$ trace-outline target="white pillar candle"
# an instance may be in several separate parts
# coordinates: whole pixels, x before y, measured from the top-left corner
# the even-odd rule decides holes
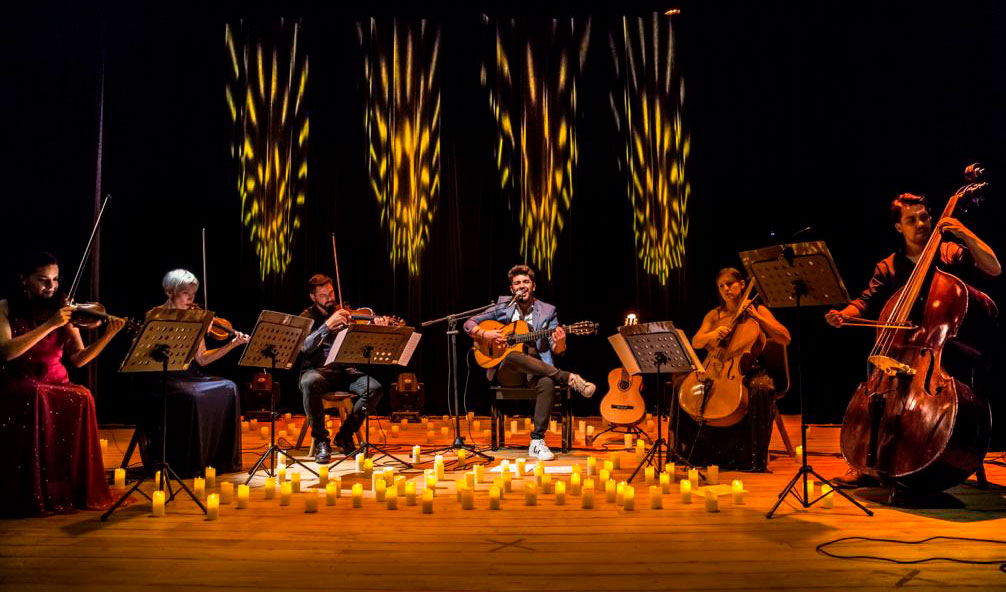
[[[579,420],[578,423],[578,431],[583,432],[587,431],[586,430],[586,424],[585,420]]]
[[[434,442],[435,438],[435,432],[431,430],[428,430],[427,433],[426,438],[426,442],[427,444],[431,444]]]
[[[655,485],[649,486],[650,509],[662,509],[662,491],[660,486]]]
[[[634,499],[635,498],[634,489],[631,485],[626,484],[623,489],[623,509],[626,511],[633,511],[635,506]]]
[[[718,465],[709,465],[707,468],[707,478],[706,480],[708,485],[715,485],[719,484],[719,469]]]
[[[692,490],[691,481],[687,480],[682,480],[679,487],[681,499],[681,503],[688,504],[692,503],[692,498],[691,494]]]
[[[501,501],[502,491],[499,486],[494,485],[489,488],[489,506],[490,510],[499,510],[501,506]]]
[[[269,429],[270,428],[262,426],[259,431],[260,435],[261,438],[264,439],[268,440],[269,438]]]
[[[319,468],[319,487],[324,487],[327,485],[329,476],[329,467],[326,465],[320,465]]]
[[[165,514],[165,492],[161,490],[153,491],[152,500],[152,515],[156,517],[163,517]]]
[[[537,504],[537,486],[532,483],[528,483],[525,489],[525,505],[529,506],[533,506]]]
[[[645,442],[641,439],[636,441],[636,454],[637,458],[640,458],[644,456],[646,452],[645,447]]]
[[[434,468],[436,480],[439,482],[445,479],[445,466],[444,462],[441,458],[439,461],[435,462]]]
[[[644,479],[646,485],[652,485],[655,479],[655,470],[652,466],[644,468]]]
[[[242,484],[238,486],[237,497],[237,509],[245,509],[248,507],[250,492],[250,488],[246,485]]]
[[[385,467],[383,471],[383,477],[386,484],[389,488],[394,486],[395,482],[395,476],[393,467]]]
[[[386,498],[387,487],[385,481],[379,480],[374,482],[374,486],[375,498],[377,502],[384,502]]]
[[[466,459],[467,455],[466,449],[460,448],[456,452],[457,461],[460,463],[464,463]]]
[[[413,482],[407,482],[405,485],[405,496],[407,506],[415,506],[417,501],[416,498],[416,484]]]
[[[233,489],[234,483],[227,481],[220,483],[220,487],[219,500],[221,504],[229,504],[233,503]]]
[[[485,478],[485,466],[481,464],[474,465],[474,475],[476,483],[480,483],[484,482]]]
[[[624,448],[627,450],[631,450],[633,445],[633,435],[628,433],[624,435]]]
[[[595,430],[593,425],[588,425],[585,432],[587,440],[588,439],[592,439],[594,436]]]
[[[531,418],[529,417],[525,417],[524,420],[524,429],[526,430],[530,430],[531,428]]]
[[[518,423],[515,419],[510,422],[510,433],[512,434],[516,434],[518,430]]]
[[[161,489],[162,485],[161,480],[161,470],[160,472],[159,470],[155,472],[154,481],[154,488],[157,489]]]
[[[411,462],[417,465],[420,461],[421,455],[421,446],[415,444],[412,449],[412,455]]]
[[[688,469],[688,479],[691,483],[692,488],[693,490],[698,489],[699,483],[699,471],[696,469]]]
[[[475,487],[476,480],[476,476],[474,471],[470,471],[465,474],[465,484],[467,488],[472,489]]]
[[[491,486],[497,487],[500,491],[501,499],[504,495],[504,491],[505,487],[503,477],[498,477],[493,479]]]
[[[341,484],[341,476],[337,476],[330,479],[329,484],[334,483],[335,489],[336,497],[341,497],[341,493],[342,489]]]
[[[392,488],[387,491],[386,498],[386,505],[388,510],[396,510],[398,503],[398,497],[396,489]]]
[[[280,506],[289,506],[292,494],[292,486],[290,482],[285,482],[280,484]]]
[[[286,464],[286,458],[283,454],[276,453],[276,468],[285,468]]]
[[[796,462],[802,464],[803,462],[803,447],[799,444],[795,449],[795,458]]]
[[[671,483],[676,482],[676,466],[674,462],[670,462],[665,464],[665,472],[669,475]]]
[[[114,487],[118,489],[124,489],[126,484],[126,473],[125,469],[121,468],[116,468],[114,471]]]
[[[436,489],[437,481],[436,477],[432,473],[425,476],[425,489],[432,491]]]
[[[587,476],[595,476],[598,474],[597,465],[597,458],[592,456],[587,458]]]
[[[269,500],[273,499],[275,497],[276,483],[276,478],[272,477],[267,477],[265,481],[264,492],[264,499]]]
[[[610,470],[606,469],[602,469],[600,472],[599,479],[601,482],[605,482],[609,480],[610,480],[611,476]]]
[[[392,425],[392,429],[391,429],[393,437],[394,436],[398,436],[400,432],[400,427],[397,425]]]
[[[566,489],[565,482],[559,480],[555,485],[555,501],[556,505],[564,505],[566,500]]]
[[[822,507],[826,509],[830,509],[834,507],[834,497],[833,488],[830,484],[826,483],[821,483],[821,493],[823,497],[822,502]]]
[[[618,452],[610,452],[609,459],[612,465],[611,470],[620,469],[620,456],[621,456]]]
[[[707,512],[719,512],[718,496],[715,491],[711,488],[706,487],[705,492],[705,508]]]
[[[369,458],[365,458],[363,462],[363,469],[364,475],[368,475],[372,473],[374,468],[374,464],[373,459]]]
[[[666,494],[670,493],[671,474],[665,472],[660,474],[659,479],[659,485],[662,493]]]
[[[732,480],[732,491],[733,503],[736,505],[744,505],[743,490],[743,484],[741,480]]]
[[[330,482],[325,485],[326,505],[331,506],[335,506],[338,495],[337,494],[338,492],[335,486],[335,482]]]
[[[353,508],[361,508],[363,499],[363,491],[362,484],[357,483],[352,486],[352,504]]]
[[[605,480],[604,484],[606,499],[606,503],[615,503],[617,499],[617,487],[614,481],[610,480]]]
[[[206,520],[217,520],[219,517],[219,499],[217,494],[211,494],[207,497],[206,506]]]
[[[305,513],[316,513],[318,510],[318,495],[312,492],[308,492],[308,494],[304,498],[305,503],[304,510]]]
[[[473,431],[477,432],[481,430],[481,422],[477,420],[476,420],[472,422],[472,427]]]
[[[554,485],[552,481],[551,474],[543,473],[541,477],[541,489],[542,493],[547,494],[552,494]]]
[[[581,495],[581,507],[585,509],[590,509],[594,507],[594,497],[595,491],[593,479],[587,479],[584,484]]]
[[[433,514],[433,490],[429,489],[425,489],[423,493],[422,502],[422,514]]]
[[[464,480],[459,480],[455,482],[456,499],[459,504],[462,500],[462,495],[463,491],[468,488],[467,487]]]
[[[301,489],[301,475],[299,471],[291,471],[291,485],[293,493],[300,493]]]
[[[103,460],[107,453],[108,447],[108,443],[107,439],[100,439],[99,442],[100,449],[102,456]]]
[[[575,472],[571,475],[570,482],[570,495],[575,496],[581,495],[581,476],[579,472]]]
[[[550,431],[554,433],[558,433],[558,424],[556,420],[554,419],[550,419],[549,428]]]
[[[448,427],[444,426],[443,428],[442,426],[440,432],[442,437],[447,437],[449,433]]]
[[[196,498],[200,500],[205,499],[205,479],[196,476],[193,480],[193,493]]]
[[[509,470],[505,470],[501,475],[501,477],[503,484],[502,490],[508,493],[512,491],[512,475]]]
[[[281,466],[277,469],[277,483],[281,484],[287,481],[287,472],[285,467]]]
[[[407,478],[401,475],[394,478],[394,485],[393,489],[395,490],[397,496],[401,497],[405,497],[405,490]]]
[[[461,502],[463,510],[474,510],[474,493],[471,489],[465,488],[462,492]]]
[[[365,457],[364,457],[363,453],[358,453],[355,458],[355,473],[362,473],[364,466],[364,461]]]
[[[571,468],[571,474],[583,475],[582,474],[582,468],[580,464],[578,463],[574,463]]]
[[[522,458],[518,458],[516,461],[517,467],[517,474],[518,478],[522,478],[526,472],[526,459]]]
[[[617,484],[616,488],[616,492],[615,503],[620,506],[624,504],[624,492],[626,484],[626,481],[622,481]]]

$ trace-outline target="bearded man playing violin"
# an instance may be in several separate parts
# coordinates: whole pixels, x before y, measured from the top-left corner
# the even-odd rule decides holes
[[[867,288],[842,310],[829,310],[825,316],[826,322],[835,327],[862,323],[861,319],[876,319],[887,302],[897,290],[907,283],[934,230],[931,212],[926,197],[904,192],[891,202],[890,210],[895,230],[902,236],[903,244],[898,250],[876,264],[874,272]],[[936,226],[935,231],[943,233],[946,240],[940,244],[936,262],[939,269],[966,279],[977,274],[990,278],[1001,274],[1001,266],[993,249],[956,218],[944,217]],[[876,480],[851,468],[846,474],[832,481],[840,486],[847,487],[877,485]],[[995,311],[995,305],[987,295],[969,286],[969,300],[990,311]]]
[[[331,457],[329,433],[326,427],[322,397],[325,393],[337,390],[348,390],[358,396],[352,411],[346,418],[334,439],[335,446],[343,454],[349,454],[356,448],[353,436],[365,419],[368,409],[375,409],[384,393],[381,383],[352,366],[326,362],[336,335],[352,322],[351,312],[346,308],[339,306],[331,277],[316,273],[308,282],[308,296],[313,304],[299,315],[314,320],[315,329],[306,338],[301,348],[302,360],[299,387],[302,393],[304,409],[310,423],[315,446],[315,460],[320,464],[327,464]],[[383,317],[373,317],[372,322],[379,325],[388,325],[387,319]]]

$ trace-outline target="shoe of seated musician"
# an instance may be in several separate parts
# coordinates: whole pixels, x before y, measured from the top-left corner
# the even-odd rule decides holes
[[[528,455],[529,457],[544,461],[552,461],[555,457],[543,439],[532,439],[528,451]]]
[[[331,459],[331,448],[328,439],[317,440],[315,444],[315,461],[319,464],[328,464]]]
[[[879,486],[879,481],[875,478],[850,467],[848,471],[841,476],[830,479],[830,481],[834,486],[844,489],[851,489],[863,487],[874,487]]]
[[[593,383],[586,380],[578,374],[570,373],[569,386],[571,387],[585,398],[590,398],[596,390],[596,385]]]
[[[337,433],[334,439],[334,445],[336,450],[343,455],[350,455],[356,448],[352,435],[348,434]]]

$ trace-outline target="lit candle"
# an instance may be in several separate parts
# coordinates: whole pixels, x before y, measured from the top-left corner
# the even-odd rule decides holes
[[[566,500],[566,487],[564,481],[558,481],[555,485],[555,501],[556,505],[564,505]]]
[[[526,459],[522,458],[516,459],[517,471],[517,477],[523,477],[526,473]]]
[[[795,455],[797,464],[798,463],[803,463],[803,448],[801,445],[797,445],[795,449]]]
[[[206,510],[206,520],[217,520],[219,517],[219,499],[217,494],[211,494],[207,497]]]
[[[355,473],[363,473],[364,461],[365,457],[364,457],[363,453],[358,453],[355,458]]]
[[[590,509],[594,507],[594,494],[595,492],[593,479],[588,478],[584,484],[581,497],[581,507],[584,509]]]
[[[670,474],[664,472],[659,475],[659,486],[661,493],[665,494],[670,493]]]
[[[353,508],[361,508],[363,500],[363,491],[362,484],[357,483],[352,486],[352,504]]]
[[[642,439],[636,441],[636,454],[637,458],[641,458],[641,457],[645,456],[645,444]]]
[[[398,436],[400,432],[400,427],[397,425],[392,425],[392,435],[394,436]]]
[[[375,488],[375,498],[377,502],[383,502],[385,501],[387,489],[385,481],[379,480],[374,482]]]
[[[412,457],[411,462],[417,465],[420,461],[421,455],[421,446],[415,444],[412,449]]]
[[[550,432],[557,433],[558,431],[558,425],[556,420],[554,419],[550,419],[549,428]]]
[[[544,472],[541,477],[541,486],[543,494],[549,494],[553,492],[553,485],[551,475]]]
[[[116,489],[121,489],[125,488],[126,482],[126,473],[125,469],[121,468],[116,468],[114,471],[114,485]]]
[[[445,479],[445,464],[441,456],[439,460],[435,461],[434,469],[436,478],[438,482]]]
[[[491,486],[497,487],[500,491],[500,497],[502,498],[505,492],[504,491],[505,487],[503,477],[498,477],[493,479]]]
[[[681,480],[680,483],[680,489],[681,503],[688,504],[692,503],[692,499],[691,492],[692,490],[691,481],[687,480]]]
[[[504,492],[512,492],[512,475],[508,469],[506,469],[501,473],[501,477],[503,485],[502,488]]]
[[[327,465],[320,465],[319,468],[319,487],[323,487],[327,485],[329,476],[329,469]]]
[[[262,439],[269,439],[269,428],[264,426],[260,428],[259,432]]]
[[[422,514],[433,514],[433,489],[427,489],[423,491],[422,504]]]
[[[605,482],[609,480],[610,480],[611,476],[610,470],[606,469],[602,469],[600,472],[599,478],[601,482]]]
[[[575,496],[581,495],[581,476],[579,472],[575,472],[571,475],[570,484],[570,495]]]
[[[462,492],[461,502],[463,510],[470,510],[474,509],[474,491],[468,488],[464,488]]]
[[[826,509],[830,509],[834,507],[834,498],[833,489],[831,485],[827,483],[822,483],[821,488],[821,492],[823,496],[822,503],[822,507]]]
[[[623,509],[626,511],[633,511],[635,506],[634,501],[634,487],[626,484],[623,491]]]
[[[341,483],[341,479],[340,475],[330,479],[329,484],[334,484],[336,497],[341,497],[341,490],[342,492]]]
[[[501,506],[501,499],[502,493],[500,487],[494,485],[489,488],[489,497],[490,501],[489,506],[490,510],[499,510]]]
[[[807,483],[806,487],[807,499],[808,501],[814,497],[815,484],[813,479],[808,478],[806,481]]]
[[[462,493],[467,487],[464,480],[459,480],[455,482],[456,498],[458,503],[461,503],[462,499]]]
[[[287,481],[287,472],[285,467],[281,466],[277,469],[277,481],[281,484]]]
[[[430,474],[425,476],[425,489],[431,491],[435,490],[437,484],[437,480],[434,474]]]
[[[374,464],[373,459],[369,458],[365,458],[363,462],[363,471],[366,476],[372,473],[374,468]]]
[[[586,423],[585,420],[579,420],[578,423],[578,431],[582,432],[586,431],[585,430]]]
[[[612,470],[620,468],[620,454],[617,452],[611,451],[609,457],[612,466]]]
[[[316,513],[318,510],[318,495],[310,491],[304,498],[305,505],[304,506],[304,513]]]
[[[327,420],[325,423],[326,429],[330,431],[333,429],[333,424],[332,420]]]
[[[711,488],[706,487],[705,492],[705,508],[707,512],[719,512],[718,496],[715,491]]]
[[[624,448],[627,450],[631,450],[633,445],[633,438],[632,434],[628,433],[624,435]]]
[[[533,473],[535,480],[536,485],[541,485],[544,475],[544,467],[543,463],[539,462],[534,466]]]
[[[510,422],[510,430],[511,434],[516,434],[518,430],[518,423],[515,419]]]
[[[586,438],[591,440],[594,436],[595,430],[593,425],[588,425],[585,432],[586,434]]]
[[[274,499],[275,495],[276,483],[276,478],[272,477],[267,477],[265,481],[264,494],[264,499],[269,500]]]
[[[442,426],[440,431],[442,437],[447,437],[449,432],[448,427],[444,426],[443,428]]]
[[[242,484],[238,486],[237,496],[238,494],[237,505],[237,509],[245,509],[248,507],[250,492],[250,488],[246,485]]]
[[[291,485],[293,493],[299,493],[301,490],[301,475],[299,471],[291,471]]]
[[[718,465],[709,465],[707,468],[707,485],[717,485],[719,482],[719,469]]]
[[[617,484],[616,489],[616,496],[615,501],[616,505],[624,505],[624,493],[626,482],[622,481]]]
[[[598,474],[597,467],[597,457],[590,456],[587,460],[587,476],[595,476]]]
[[[196,498],[201,500],[205,498],[205,480],[199,477],[193,478],[193,493]]]
[[[409,506],[416,506],[416,484],[413,482],[409,482],[405,484],[405,494],[406,504]]]
[[[434,442],[435,436],[435,432],[431,430],[427,431],[426,439],[426,443],[431,444]]]
[[[395,486],[395,482],[394,467],[385,467],[383,471],[383,477],[386,484],[389,488]]]
[[[696,469],[688,469],[688,479],[691,483],[692,489],[697,489],[699,484],[699,471]]]
[[[676,481],[676,466],[674,462],[670,462],[665,464],[665,471],[670,477],[672,483]]]
[[[221,504],[229,504],[233,503],[233,483],[228,481],[220,483],[220,491],[219,498]]]
[[[660,486],[654,485],[649,486],[650,508],[653,509],[662,509],[662,491]]]
[[[529,506],[533,506],[537,504],[537,486],[532,483],[528,483],[525,489],[525,505]]]
[[[743,496],[744,491],[743,488],[743,484],[741,480],[732,480],[732,489],[733,503],[736,505],[741,505],[745,504]]]
[[[606,480],[604,483],[606,498],[606,503],[612,503],[616,502],[617,496],[617,488],[615,482],[611,480]]]
[[[644,468],[645,483],[648,485],[652,485],[655,479],[655,470],[652,466]]]
[[[531,418],[529,417],[525,417],[524,420],[524,429],[526,430],[530,430],[531,428]]]
[[[106,455],[107,455],[108,443],[107,439],[100,439],[99,441],[100,449],[102,456],[103,460]]]
[[[480,483],[484,482],[485,478],[485,466],[481,464],[477,464],[474,468],[474,477],[476,483]]]
[[[394,479],[394,489],[397,496],[401,497],[405,497],[405,488],[407,480],[405,476],[396,476]]]
[[[460,448],[456,450],[457,462],[462,464],[465,462],[467,454],[466,453],[466,449]]]
[[[163,517],[165,514],[165,492],[161,490],[153,491],[152,500],[152,514],[156,517]]]
[[[283,482],[280,486],[280,506],[288,506],[290,503],[292,492],[292,487],[291,483],[287,482]]]
[[[388,510],[396,510],[398,503],[398,497],[396,489],[392,488],[387,491],[386,498],[386,505]]]
[[[330,482],[325,485],[326,505],[331,506],[335,506],[338,495],[337,496],[338,491],[335,486],[335,482]]]

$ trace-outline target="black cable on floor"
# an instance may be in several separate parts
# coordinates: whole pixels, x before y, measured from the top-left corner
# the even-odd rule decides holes
[[[910,545],[917,545],[936,540],[942,540],[964,542],[991,543],[1001,545],[1006,545],[1006,541],[963,537],[935,536],[916,541],[907,541],[866,537],[845,537],[822,543],[816,547],[816,551],[824,555],[838,559],[865,559],[883,561],[898,564],[916,564],[934,561],[946,561],[965,564],[984,565],[999,564],[999,570],[1006,574],[1006,558],[994,560],[975,560],[959,559],[948,557],[931,557],[913,560],[902,560],[885,557],[866,555],[839,555],[825,549],[829,546],[848,541],[855,541],[888,543]]]

